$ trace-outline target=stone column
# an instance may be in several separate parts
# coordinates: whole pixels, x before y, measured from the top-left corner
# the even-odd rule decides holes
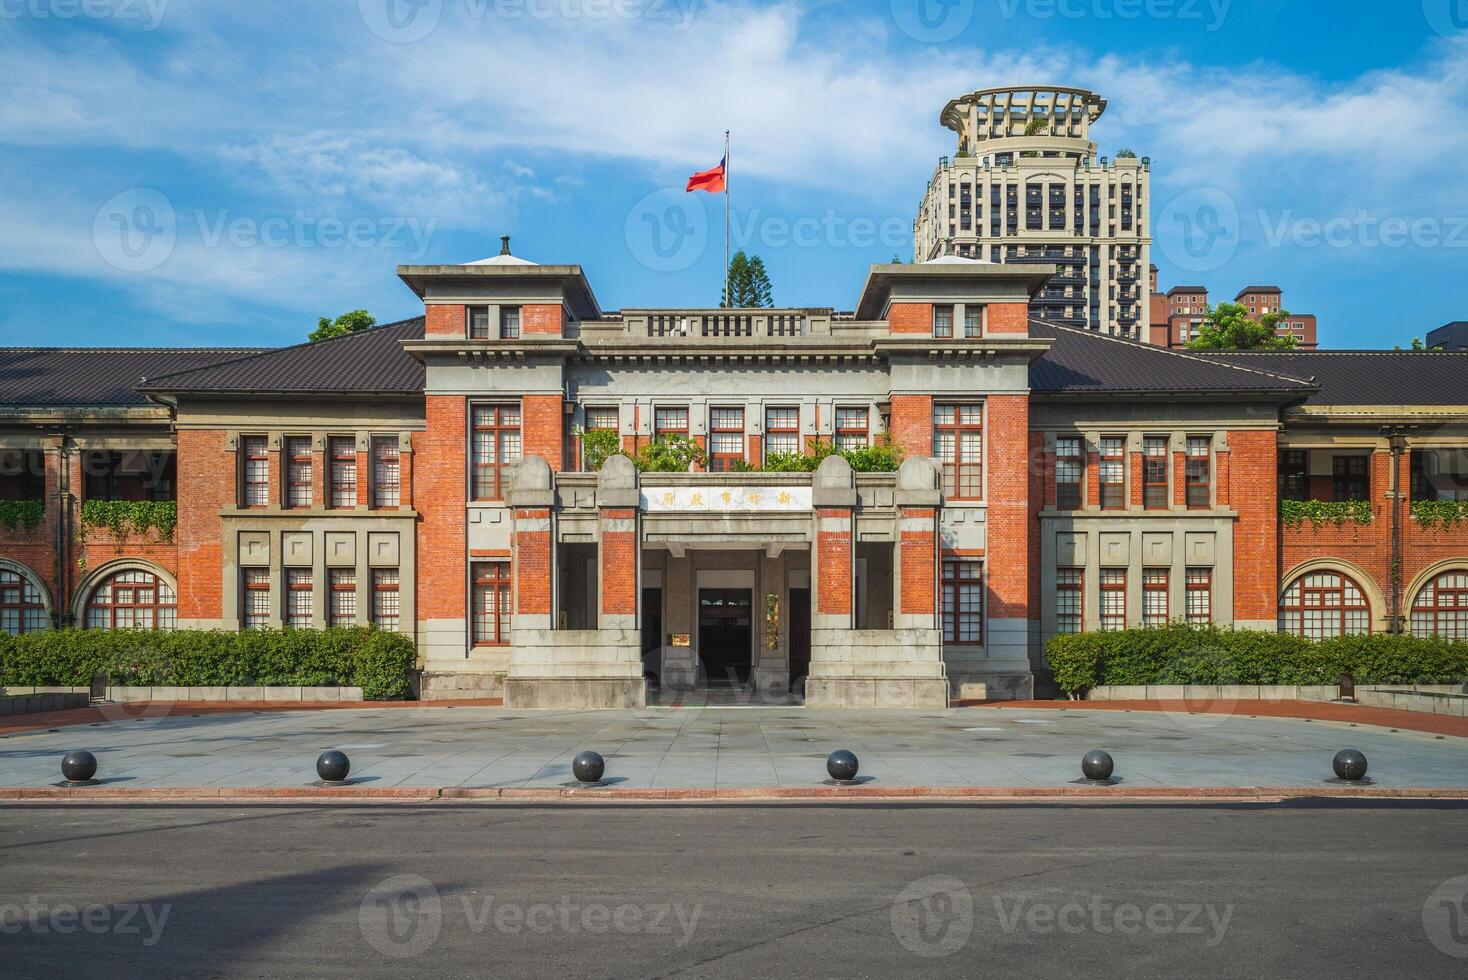
[[[851,466],[841,456],[830,456],[820,464],[813,477],[813,504],[815,519],[812,576],[815,595],[812,623],[814,630],[852,629],[854,625],[855,565],[855,515],[857,499]]]

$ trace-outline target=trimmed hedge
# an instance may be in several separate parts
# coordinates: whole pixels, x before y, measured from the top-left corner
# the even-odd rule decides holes
[[[95,675],[105,675],[115,684],[147,686],[334,686],[361,687],[367,700],[401,699],[409,693],[409,675],[416,661],[412,640],[400,634],[364,627],[315,630],[174,631],[59,629],[13,636],[0,633],[0,686],[57,685],[86,686]]]
[[[1104,685],[1221,684],[1314,685],[1335,683],[1341,674],[1350,673],[1358,683],[1456,683],[1468,680],[1468,643],[1381,633],[1314,641],[1292,634],[1176,626],[1055,636],[1047,645],[1048,662],[1061,689],[1072,694]]]

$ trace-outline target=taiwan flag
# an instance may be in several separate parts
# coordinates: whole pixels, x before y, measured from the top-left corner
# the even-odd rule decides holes
[[[718,193],[726,191],[726,171],[727,155],[717,167],[696,173],[689,178],[686,189],[687,192],[702,190],[711,193]]]

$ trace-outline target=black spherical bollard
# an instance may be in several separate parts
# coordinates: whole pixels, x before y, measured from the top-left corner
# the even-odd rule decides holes
[[[1343,749],[1334,756],[1332,764],[1334,772],[1339,779],[1347,781],[1358,781],[1364,779],[1369,764],[1363,752],[1355,749]]]
[[[316,768],[319,777],[323,782],[338,783],[346,781],[350,770],[350,762],[345,753],[337,750],[330,750],[321,754],[317,761]]]
[[[842,782],[849,782],[856,778],[859,768],[859,762],[856,756],[847,749],[833,751],[827,759],[826,768],[831,779]]]
[[[1090,751],[1083,757],[1081,766],[1084,777],[1094,781],[1104,781],[1110,779],[1114,770],[1114,760],[1107,752],[1098,749]]]
[[[598,752],[588,750],[580,753],[573,759],[572,770],[575,777],[580,783],[597,783],[601,781],[605,772],[605,760]]]
[[[98,767],[97,760],[92,753],[85,751],[74,751],[69,753],[63,758],[61,766],[64,778],[68,781],[76,783],[82,783],[92,781]]]

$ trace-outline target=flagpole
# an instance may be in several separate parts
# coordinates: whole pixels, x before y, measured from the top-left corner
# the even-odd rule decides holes
[[[732,297],[730,293],[729,226],[730,216],[729,171],[730,131],[726,129],[725,170],[724,178],[726,203],[725,212],[725,229],[724,244],[725,266],[725,302],[732,307]]]

